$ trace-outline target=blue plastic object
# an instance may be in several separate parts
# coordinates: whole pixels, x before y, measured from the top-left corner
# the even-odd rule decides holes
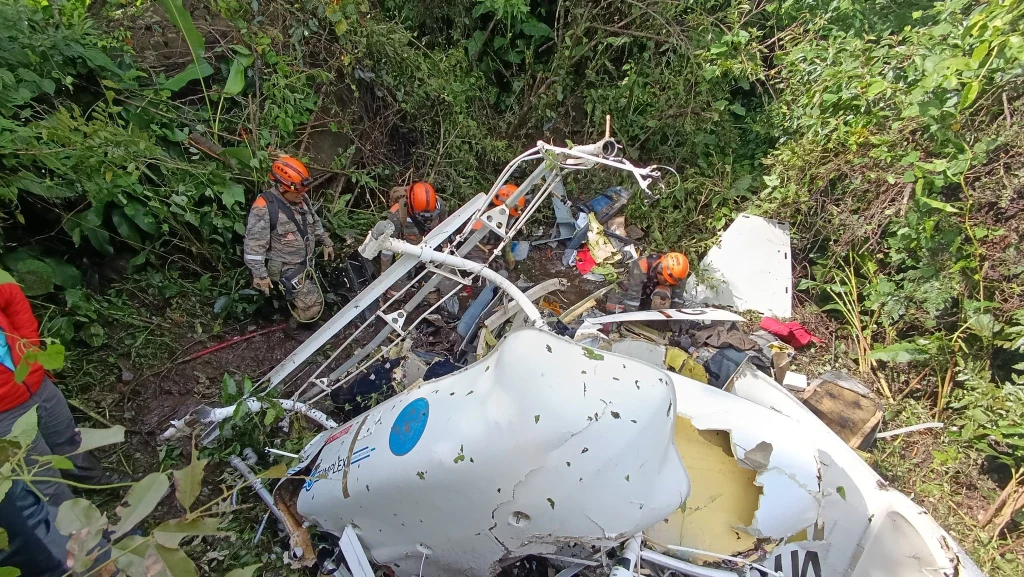
[[[460,320],[457,326],[457,331],[460,336],[465,337],[473,330],[488,304],[493,300],[495,293],[495,286],[488,284],[470,305],[465,313]]]

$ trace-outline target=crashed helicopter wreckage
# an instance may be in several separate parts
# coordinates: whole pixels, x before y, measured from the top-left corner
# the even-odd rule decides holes
[[[582,572],[625,577],[642,562],[655,573],[715,577],[780,575],[785,577],[982,576],[982,572],[928,513],[886,483],[850,448],[796,398],[770,378],[744,364],[722,390],[667,370],[663,363],[605,349],[598,326],[634,322],[622,315],[588,319],[574,340],[554,333],[526,293],[487,266],[551,194],[563,199],[562,177],[573,171],[606,166],[630,172],[645,191],[660,177],[655,168],[637,168],[623,159],[618,146],[608,137],[596,144],[566,148],[540,143],[509,164],[488,193],[476,196],[415,245],[394,238],[388,223],[375,226],[359,250],[368,259],[385,249],[402,256],[264,379],[262,391],[281,389],[291,393],[281,405],[326,428],[298,454],[273,493],[257,491],[288,532],[292,564],[316,567],[323,574],[373,576],[370,559],[401,576],[492,575],[525,556],[540,556],[563,568],[560,577]],[[444,300],[478,277],[501,289],[527,321],[501,338],[484,357],[442,377],[415,380],[400,393],[341,426],[312,406],[402,345],[413,332]],[[208,442],[235,407],[197,410],[172,425],[163,438],[194,432]],[[311,376],[293,384],[287,377],[331,339],[359,318],[367,318]],[[504,205],[491,201],[520,163],[540,163]],[[718,309],[681,309],[662,316],[712,322],[741,318]],[[501,240],[483,264],[464,258],[490,232]],[[379,306],[385,291],[407,276],[415,277]],[[516,218],[508,209],[529,195],[529,202]],[[349,356],[338,368],[321,377],[343,352]],[[315,548],[306,527],[316,525],[320,542]],[[443,295],[429,306],[426,296],[441,286]],[[360,347],[358,334],[376,330],[377,334]],[[232,462],[245,475],[252,475],[240,459]],[[245,400],[253,411],[261,407],[259,398]]]

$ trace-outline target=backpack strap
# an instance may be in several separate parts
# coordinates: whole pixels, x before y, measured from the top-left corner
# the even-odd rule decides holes
[[[270,230],[273,232],[277,227],[280,209],[277,195],[270,192],[265,192],[260,195],[264,200],[268,209],[268,212],[270,224]]]
[[[267,203],[271,231],[276,230],[280,213],[284,214],[286,218],[294,224],[304,243],[304,247],[308,254],[308,227],[304,219],[301,221],[297,218],[295,212],[287,202],[281,202],[278,196],[269,191],[261,194],[261,195]],[[312,207],[308,198],[304,195],[302,201],[310,213],[312,213]]]

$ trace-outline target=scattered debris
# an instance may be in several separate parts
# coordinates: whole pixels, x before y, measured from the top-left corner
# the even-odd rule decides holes
[[[836,372],[830,372],[817,379],[802,393],[801,398],[806,406],[837,435],[853,448],[866,449],[873,441],[880,427],[883,414],[883,404],[875,399],[867,388],[847,375]]]
[[[763,314],[786,318],[792,316],[792,268],[789,229],[787,224],[743,213],[723,233],[720,240],[708,253],[701,263],[701,274],[691,275],[686,285],[687,292],[694,302],[724,306],[740,311],[753,310]]]
[[[760,323],[760,327],[771,334],[779,337],[782,341],[796,349],[802,348],[812,343],[822,343],[821,339],[812,334],[798,322],[795,321],[784,323],[770,317],[764,317]]]
[[[787,371],[781,384],[788,390],[799,393],[804,392],[808,386],[808,377],[803,374],[797,373],[793,371]]]
[[[921,430],[936,428],[943,428],[946,424],[939,422],[927,422],[918,424],[878,433],[875,436],[876,439],[900,435]]]
[[[581,286],[579,273],[616,276],[614,265],[637,255],[630,239],[642,236],[617,214],[629,199],[629,191],[612,189],[575,208],[560,184],[564,171],[608,164],[630,173],[645,191],[658,175],[625,162],[611,138],[569,150],[543,143],[510,165],[489,193],[479,195],[433,230],[419,246],[395,239],[386,225],[374,229],[359,250],[368,261],[386,249],[400,256],[271,374],[264,391],[275,389],[302,363],[360,316],[367,321],[333,348],[328,359],[280,404],[328,427],[303,449],[274,495],[275,508],[318,531],[336,568],[343,556],[354,574],[371,575],[375,569],[419,575],[492,574],[517,568],[562,576],[611,568],[611,576],[626,575],[640,558],[671,571],[711,577],[748,573],[814,576],[837,574],[955,574],[980,577],[954,542],[907,498],[888,489],[851,448],[869,444],[880,426],[882,407],[867,387],[846,375],[829,372],[808,385],[806,375],[789,370],[798,351],[816,341],[799,323],[763,319],[764,330],[746,335],[738,313],[717,308],[669,308],[605,315],[592,309],[617,286]],[[713,291],[691,279],[698,301],[785,318],[791,314],[788,226],[741,214],[703,263],[721,281]],[[340,426],[297,398],[319,403],[324,396],[348,404],[370,396],[366,411]],[[199,430],[204,441],[235,408],[207,409],[178,423],[165,436]],[[556,223],[548,238],[542,229],[532,241],[511,240],[531,215],[551,197]],[[505,202],[491,202],[519,162],[542,161]],[[574,267],[569,278],[534,276],[535,260]],[[990,518],[1003,525],[1021,497],[1010,493]],[[468,306],[460,317],[444,303],[459,298]],[[562,255],[553,249],[571,235]]]

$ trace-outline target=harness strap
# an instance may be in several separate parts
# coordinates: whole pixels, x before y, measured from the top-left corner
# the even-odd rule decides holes
[[[304,244],[304,249],[308,255],[309,248],[308,239],[308,226],[305,219],[299,220],[288,202],[280,202],[279,197],[271,192],[264,192],[261,195],[267,203],[270,222],[270,231],[276,230],[280,213],[284,213],[285,217],[294,224],[302,239]],[[307,196],[302,196],[302,202],[306,207],[311,213],[312,209]]]

